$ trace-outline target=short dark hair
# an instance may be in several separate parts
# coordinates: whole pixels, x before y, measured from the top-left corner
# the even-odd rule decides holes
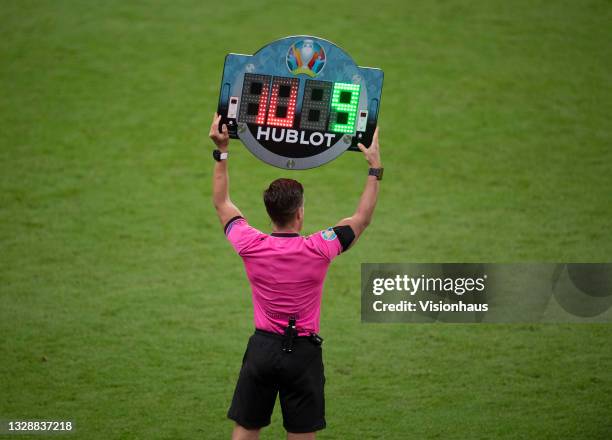
[[[269,215],[274,224],[282,227],[287,225],[294,217],[296,212],[303,205],[303,188],[302,184],[292,179],[280,178],[273,181],[263,193],[264,204]]]

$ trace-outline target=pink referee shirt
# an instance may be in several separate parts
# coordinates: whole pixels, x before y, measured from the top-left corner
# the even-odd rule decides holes
[[[290,316],[295,316],[298,335],[307,335],[311,332],[319,333],[320,310],[323,287],[328,268],[332,260],[342,252],[342,246],[333,229],[329,228],[305,237],[298,234],[279,233],[265,234],[250,226],[244,218],[239,217],[231,220],[226,227],[225,233],[232,246],[242,258],[251,287],[254,312],[255,327],[259,329],[282,334]]]

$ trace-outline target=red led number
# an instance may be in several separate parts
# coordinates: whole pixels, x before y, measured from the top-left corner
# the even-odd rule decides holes
[[[246,73],[244,79],[239,112],[238,122],[252,123],[260,125],[265,124],[267,114],[267,110],[271,80],[271,76],[258,74]]]
[[[272,83],[272,89],[268,111],[267,125],[290,128],[293,127],[299,82],[299,80],[290,78],[281,78],[275,77]],[[260,124],[260,120],[258,116],[258,124]]]
[[[268,92],[269,88],[267,86],[262,88],[260,97],[259,102],[258,113],[256,119],[256,123],[259,125],[264,125],[266,117],[266,112],[268,97]]]

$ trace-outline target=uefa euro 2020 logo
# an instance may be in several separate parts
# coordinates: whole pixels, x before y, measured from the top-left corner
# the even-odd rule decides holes
[[[325,52],[321,45],[313,40],[309,39],[305,39],[295,43],[289,48],[286,59],[288,69],[293,75],[301,74],[305,74],[311,77],[316,77],[321,71],[325,65],[326,61],[326,57]]]

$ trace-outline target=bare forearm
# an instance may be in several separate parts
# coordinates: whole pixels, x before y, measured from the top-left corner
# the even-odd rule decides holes
[[[227,160],[223,160],[215,163],[213,177],[213,202],[216,208],[226,203],[230,202],[229,191],[229,180]]]
[[[364,190],[362,194],[356,211],[353,217],[361,223],[365,228],[370,223],[376,206],[379,188],[379,182],[375,176],[368,176],[366,182]]]
[[[219,218],[221,225],[225,226],[230,219],[237,216],[242,216],[242,214],[238,208],[234,205],[229,196],[229,180],[227,160],[222,160],[222,161],[215,163],[213,175],[213,202]]]

